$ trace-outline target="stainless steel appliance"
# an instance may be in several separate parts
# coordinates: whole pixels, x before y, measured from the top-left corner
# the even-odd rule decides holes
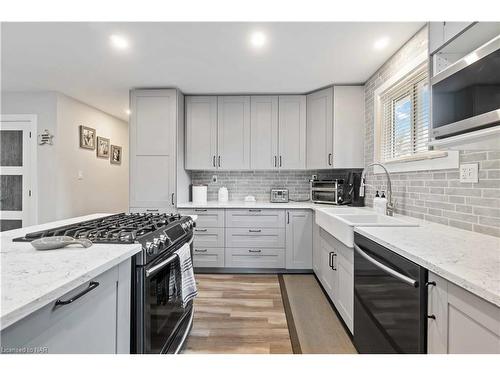
[[[334,179],[332,180],[310,180],[310,193],[311,201],[317,203],[321,203],[337,205],[345,204],[350,203],[346,197],[348,192],[343,179]]]
[[[354,256],[354,343],[359,353],[426,353],[427,339],[427,270],[367,238],[355,233]]]
[[[500,125],[500,35],[494,38],[437,74],[432,79],[432,135],[436,140],[493,126]]]
[[[37,239],[63,235],[79,239],[87,239],[95,243],[117,244],[140,243],[143,250],[132,259],[131,332],[131,353],[179,353],[191,329],[193,318],[193,308],[192,301],[183,308],[180,295],[169,295],[169,283],[170,275],[178,265],[178,257],[173,253],[188,242],[192,248],[193,231],[194,223],[191,217],[186,216],[162,214],[126,214],[122,213],[42,231],[27,234],[23,237],[15,239],[14,241],[31,241]]]
[[[288,189],[282,188],[275,188],[271,189],[270,197],[270,201],[273,203],[288,203],[289,201],[289,193]]]

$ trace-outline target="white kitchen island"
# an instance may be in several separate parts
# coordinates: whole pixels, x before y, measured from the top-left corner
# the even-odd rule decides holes
[[[0,257],[1,265],[1,277],[0,281],[1,301],[0,330],[2,353],[31,352],[68,353],[128,353],[130,348],[130,287],[131,257],[141,250],[141,244],[95,244],[88,248],[73,246],[61,249],[45,251],[37,251],[27,242],[12,242],[13,238],[20,237],[28,233],[101,217],[110,214],[94,214],[0,233],[1,243]],[[57,300],[67,301],[86,291],[84,295],[70,303],[55,306]]]

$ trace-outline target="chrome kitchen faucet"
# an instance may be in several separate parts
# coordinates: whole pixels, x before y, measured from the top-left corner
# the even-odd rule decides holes
[[[390,175],[388,171],[384,165],[375,161],[374,163],[371,163],[364,168],[362,172],[361,179],[359,194],[360,198],[365,196],[365,177],[367,168],[377,165],[383,168],[387,177],[388,182],[387,197],[386,214],[389,216],[393,216],[394,212],[394,204],[392,200],[392,185]]]

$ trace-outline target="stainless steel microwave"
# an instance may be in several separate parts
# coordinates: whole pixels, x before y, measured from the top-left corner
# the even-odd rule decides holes
[[[500,35],[494,38],[437,74],[432,79],[432,136],[437,139],[445,138],[489,127],[500,125]]]

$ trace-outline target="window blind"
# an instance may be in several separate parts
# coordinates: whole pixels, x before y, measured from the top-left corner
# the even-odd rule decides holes
[[[389,161],[414,155],[420,153],[428,151],[428,141],[430,117],[429,108],[429,86],[427,64],[423,65],[387,90],[380,96],[382,113],[381,122],[382,136],[381,159],[384,161]]]

